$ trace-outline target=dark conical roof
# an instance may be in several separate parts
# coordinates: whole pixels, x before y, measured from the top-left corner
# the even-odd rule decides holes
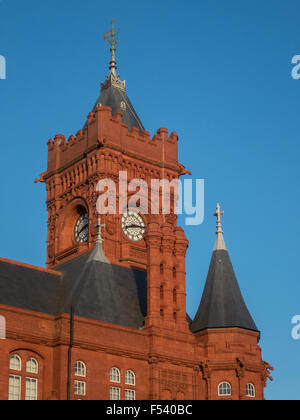
[[[258,331],[256,326],[246,306],[233,270],[229,255],[227,250],[216,250],[213,254],[201,302],[197,313],[191,325],[191,330],[195,332],[206,329],[239,327],[244,329]]]
[[[123,116],[122,121],[128,125],[128,128],[130,131],[133,126],[138,128],[140,131],[144,131],[145,129],[133,106],[126,93],[125,88],[125,83],[121,81],[113,76],[108,76],[106,83],[102,85],[101,93],[95,105],[94,110],[95,110],[97,106],[107,106],[111,108],[113,116],[117,110],[121,111]]]
[[[220,206],[216,215],[219,213],[217,238],[204,290],[199,308],[195,317],[190,327],[192,332],[196,332],[207,329],[226,328],[232,328],[237,327],[249,330],[258,331],[258,330],[248,310],[239,287],[229,255],[224,240],[220,220]]]

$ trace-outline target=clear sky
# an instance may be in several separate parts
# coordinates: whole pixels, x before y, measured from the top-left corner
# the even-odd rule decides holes
[[[187,301],[189,315],[193,317],[199,304],[215,240],[215,219],[212,215],[219,200],[225,213],[223,223],[225,238],[240,286],[247,304],[261,332],[261,343],[264,359],[274,366],[274,383],[268,383],[266,399],[300,399],[300,341],[291,339],[292,317],[300,313],[299,222],[300,207],[299,190],[299,127],[300,81],[291,77],[292,57],[300,54],[300,1],[214,0],[113,1],[83,0],[0,0],[0,54],[7,59],[7,80],[0,80],[0,180],[1,192],[0,223],[1,229],[0,256],[33,264],[44,266],[46,257],[46,198],[44,185],[32,183],[46,168],[47,140],[59,133],[69,136],[82,127],[99,94],[99,83],[104,80],[108,70],[109,50],[103,39],[103,33],[109,30],[111,19],[115,18],[121,30],[117,59],[121,78],[127,80],[127,92],[146,129],[154,134],[160,126],[179,133],[179,159],[193,173],[192,178],[205,178],[205,220],[201,226],[185,228],[190,244],[187,259]]]

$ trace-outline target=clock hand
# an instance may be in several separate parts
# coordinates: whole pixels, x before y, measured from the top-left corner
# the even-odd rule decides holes
[[[142,226],[138,225],[128,225],[130,226],[126,226],[125,229],[134,228],[142,228]]]

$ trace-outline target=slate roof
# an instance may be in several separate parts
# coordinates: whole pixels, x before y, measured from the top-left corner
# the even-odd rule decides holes
[[[61,292],[62,306],[61,311],[65,313],[70,313],[72,304],[74,307],[74,314],[80,316],[113,324],[134,328],[138,328],[142,327],[147,313],[147,289],[146,272],[127,268],[103,262],[98,258],[99,253],[98,244],[95,249],[56,268],[59,271],[63,273],[64,282]]]
[[[62,282],[61,276],[44,271],[39,270],[32,267],[8,261],[0,260],[0,304],[33,311],[40,312],[52,315],[56,315],[59,310],[59,303],[57,298]]]
[[[122,121],[128,125],[128,128],[130,131],[133,126],[138,128],[140,131],[144,131],[145,129],[132,104],[127,95],[125,90],[120,89],[112,85],[101,89],[101,93],[95,105],[94,111],[99,104],[112,108],[112,114],[114,115],[117,110],[121,111],[123,116]],[[121,108],[121,102],[125,102],[126,106],[126,110]]]
[[[227,249],[215,249],[213,253],[205,286],[200,305],[195,317],[190,327],[193,333],[206,329],[227,328],[238,327],[244,329],[258,331],[257,327],[250,314],[246,306],[237,281]]]
[[[93,250],[70,261],[56,268],[58,274],[40,270],[32,267],[6,261],[0,261],[0,304],[51,315],[58,315],[64,313],[70,313],[71,305],[74,305],[74,311],[75,315],[109,323],[137,329],[143,326],[144,321],[147,311],[147,296],[146,273],[138,270],[129,269],[104,262],[99,259],[99,253],[96,246]]]

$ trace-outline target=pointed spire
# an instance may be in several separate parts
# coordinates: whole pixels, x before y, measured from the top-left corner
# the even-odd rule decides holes
[[[110,73],[106,77],[105,81],[101,85],[101,91],[99,96],[93,109],[94,113],[98,107],[110,107],[112,110],[112,114],[115,115],[116,111],[121,111],[122,115],[122,121],[128,125],[128,130],[132,130],[132,127],[137,127],[142,133],[145,129],[131,102],[128,97],[126,91],[126,82],[121,80],[120,79],[120,75],[116,73],[117,68],[116,61],[116,46],[119,41],[116,37],[117,31],[115,27],[115,22],[113,19],[112,25],[112,29],[104,35],[104,40],[108,39],[109,45],[111,46],[111,50]]]
[[[207,329],[224,328],[240,328],[250,330],[258,331],[256,326],[248,310],[239,287],[226,246],[224,241],[222,228],[221,217],[223,213],[218,203],[215,215],[217,218],[217,238],[207,277],[205,286],[199,307],[195,317],[191,325],[192,332],[195,332]]]
[[[217,237],[215,245],[214,250],[227,250],[224,239],[223,234],[221,219],[221,215],[222,217],[224,215],[224,211],[221,211],[221,208],[219,202],[217,205],[216,211],[213,215],[217,217],[217,229],[216,233]]]

